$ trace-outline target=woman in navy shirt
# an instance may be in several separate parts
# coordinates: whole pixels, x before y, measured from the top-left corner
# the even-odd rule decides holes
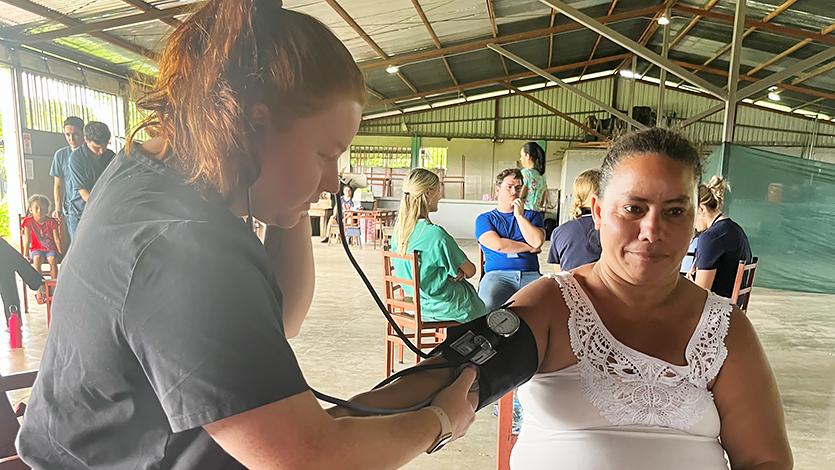
[[[738,265],[742,259],[748,264],[752,258],[751,250],[747,236],[741,227],[722,212],[725,193],[728,189],[728,183],[722,178],[715,176],[707,183],[699,185],[699,206],[695,221],[697,231],[702,232],[699,237],[695,257],[696,272],[694,281],[697,285],[725,297],[730,297],[733,291]]]
[[[571,212],[572,220],[566,222],[554,229],[551,239],[551,245],[547,262],[556,265],[556,271],[568,271],[580,266],[598,261],[600,257],[601,249],[599,233],[594,224],[591,214],[591,195],[599,193],[600,171],[596,169],[591,169],[583,172],[575,179],[573,190],[573,202]]]

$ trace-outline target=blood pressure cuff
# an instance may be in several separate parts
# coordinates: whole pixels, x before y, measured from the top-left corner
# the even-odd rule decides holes
[[[492,403],[508,392],[529,380],[538,369],[538,353],[535,338],[530,328],[521,317],[518,330],[511,337],[502,337],[492,332],[487,325],[486,316],[459,326],[448,328],[446,340],[433,353],[439,352],[449,362],[462,365],[470,361],[478,366],[477,384],[479,396],[478,410]],[[462,355],[462,344],[483,344],[479,337],[488,341],[494,354],[482,354],[479,360],[479,352]]]

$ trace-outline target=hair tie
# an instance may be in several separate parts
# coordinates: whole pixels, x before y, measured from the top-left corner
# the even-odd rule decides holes
[[[403,191],[405,192],[403,193],[405,196],[409,196],[411,194],[407,191]]]

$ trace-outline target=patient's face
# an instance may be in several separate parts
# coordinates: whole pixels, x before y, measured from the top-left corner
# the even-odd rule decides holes
[[[622,159],[617,165],[609,182],[602,195],[592,197],[592,214],[600,232],[602,250],[601,261],[626,281],[638,284],[661,280],[677,274],[693,233],[695,207],[694,203],[696,179],[692,170],[684,164],[662,155],[654,154],[640,154]]]

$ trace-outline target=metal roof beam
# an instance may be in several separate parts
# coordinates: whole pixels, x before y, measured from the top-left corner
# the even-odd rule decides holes
[[[705,90],[719,99],[726,99],[726,94],[724,90],[703,79],[666,59],[629,38],[561,1],[557,0],[538,0],[542,3],[573,19],[573,20],[602,35],[625,48],[673,74]]]
[[[549,38],[549,45],[548,50],[547,65],[549,68],[552,66],[553,48],[554,35],[550,33]],[[550,22],[550,28],[553,28],[554,26],[556,15],[556,11],[551,9]]]
[[[567,114],[562,112],[545,102],[529,94],[506,82],[500,82],[499,84],[505,87],[513,92],[522,96],[576,126],[579,127],[588,133],[592,134],[604,140],[608,139],[607,137],[579,121]]]
[[[142,0],[121,0],[124,2],[141,10],[146,13],[148,12],[161,11],[158,8]],[[180,21],[172,17],[165,17],[159,19],[168,25],[177,28],[181,23]]]
[[[762,22],[767,23],[783,12],[795,3],[798,0],[788,0],[778,6],[761,20]],[[706,61],[702,65],[708,65],[721,57],[732,48],[732,44],[727,44],[718,51]],[[742,37],[742,41],[756,31],[757,27],[751,27],[744,31]]]
[[[89,22],[82,25],[64,28],[39,34],[29,35],[19,35],[11,36],[10,39],[31,44],[49,41],[60,38],[117,28],[159,19],[168,18],[188,13],[194,11],[196,5],[200,6],[203,2],[196,4],[192,4],[174,7],[162,10],[160,9],[150,12],[140,13],[112,19],[95,22]],[[0,38],[4,34],[0,31]]]
[[[794,86],[798,84],[811,79],[835,69],[835,61],[806,73],[800,75],[791,82]]]
[[[592,60],[597,50],[602,39],[602,35],[598,34],[590,54],[588,60]],[[611,16],[617,4],[618,0],[612,0],[608,9],[607,16]],[[584,67],[580,75],[580,77],[584,76],[587,68]],[[556,11],[552,9],[552,13]]]
[[[488,48],[506,57],[542,77],[555,83],[562,88],[583,98],[591,102],[622,120],[631,124],[641,129],[645,129],[648,127],[637,121],[606,103],[576,87],[565,82],[553,75],[516,55],[497,45],[489,44]]]
[[[412,100],[418,98],[423,98],[429,96],[434,96],[474,89],[492,85],[498,82],[507,82],[537,76],[532,72],[522,72],[506,76],[492,78],[461,84],[463,85],[425,91],[415,95],[394,98],[390,98],[384,101],[383,104],[388,104],[400,101]],[[583,62],[567,64],[552,67],[547,69],[547,72],[554,73],[581,68],[588,62]],[[595,65],[614,62],[622,60],[628,57],[627,53],[613,56],[595,59],[588,65]]]
[[[367,45],[373,49],[383,60],[388,60],[389,56],[382,49],[342,7],[336,0],[325,0],[328,5],[365,41]],[[418,93],[417,88],[404,76],[402,72],[398,71],[395,75],[414,93]]]
[[[418,13],[421,19],[432,39],[437,49],[441,49],[442,47],[441,43],[418,0],[410,0]],[[453,83],[456,85],[460,84],[454,74],[448,61],[445,57],[441,57],[447,71]]]
[[[835,45],[835,37],[831,37],[821,33],[817,33],[806,30],[799,29],[781,26],[757,20],[747,19],[745,23],[746,27],[754,27],[761,30],[775,33],[786,36],[791,36],[815,41],[830,45]],[[694,15],[700,15],[705,17],[722,21],[731,24],[735,21],[733,16],[689,7],[681,5],[678,5],[673,8],[676,12]]]
[[[692,18],[688,24],[678,32],[671,42],[669,46],[671,50],[694,28],[703,17],[702,15],[697,15],[693,18]],[[710,0],[701,8],[704,10],[709,11],[717,4],[719,0]]]
[[[812,67],[832,58],[835,57],[835,47],[825,50],[804,60],[798,62],[780,72],[773,74],[739,90],[736,96],[736,103],[757,94],[782,81],[799,73],[808,68]],[[710,115],[723,109],[724,103],[713,107],[706,111],[706,115]]]
[[[55,21],[70,27],[77,27],[85,24],[81,21],[28,0],[0,0],[0,3],[5,3],[33,14]],[[91,32],[90,35],[134,53],[141,55],[155,61],[156,55],[151,51],[121,38],[104,32]]]
[[[498,35],[498,29],[496,21],[495,8],[494,10],[493,0],[486,0],[488,14],[491,24],[491,29],[493,38],[496,38]],[[504,56],[499,56],[505,75],[509,75],[509,72]]]
[[[784,58],[811,43],[813,41],[807,38],[799,42],[790,48],[776,55],[770,59],[756,66],[747,72],[750,76],[763,69]],[[835,22],[826,28],[822,29],[821,34],[826,35],[834,31],[835,31]]]
[[[747,0],[736,0],[735,11],[735,19],[731,47],[731,58],[729,66],[728,89],[728,97],[725,103],[725,110],[723,118],[723,142],[733,142],[736,123],[736,116],[737,104],[740,99],[738,95],[739,70],[742,47],[742,43],[744,39],[744,25],[747,8]]]
[[[781,83],[774,85],[779,88],[798,93],[806,96],[817,97],[822,97],[825,99],[835,100],[835,93],[830,93],[821,91],[814,89],[801,87],[786,83]],[[693,64],[681,61],[674,61],[678,64],[686,68],[719,76],[728,77],[728,71],[705,66],[698,64]],[[739,79],[743,81],[752,82],[756,82],[760,79],[747,75],[740,75]]]
[[[666,14],[669,8],[676,0],[668,0],[663,3],[663,8],[658,11],[647,23],[647,25],[638,40],[638,43],[645,46],[654,35],[660,25],[658,23],[658,18],[663,15]],[[616,68],[616,72],[620,72],[630,60],[625,60]],[[642,77],[651,70],[654,64],[649,64],[641,76]],[[632,61],[633,65],[637,65],[635,61]],[[629,58],[635,57],[633,53]],[[634,69],[633,72],[637,72]]]
[[[546,37],[550,35],[585,29],[582,25],[572,23],[569,24],[505,35],[500,35],[495,38],[490,38],[475,40],[453,45],[446,46],[441,49],[431,49],[418,52],[392,56],[387,59],[364,61],[358,64],[362,70],[369,70],[385,68],[389,65],[404,65],[454,55],[481,50],[491,43],[504,44],[519,42]],[[644,8],[632,10],[606,17],[596,18],[603,23],[613,23],[652,15],[664,9],[658,5]]]

